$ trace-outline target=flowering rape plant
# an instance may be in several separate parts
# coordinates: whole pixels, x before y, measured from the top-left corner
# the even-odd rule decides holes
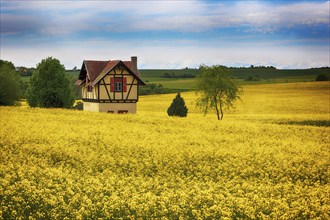
[[[187,118],[167,117],[166,110],[174,95],[160,95],[140,97],[138,113],[122,115],[88,112],[73,110],[18,107],[0,107],[0,219],[120,219],[330,219],[330,193],[329,100],[329,82],[244,86],[243,102],[237,102],[237,108],[228,112],[227,120],[220,124],[209,116],[203,117],[194,107],[195,96],[193,92],[183,93],[190,112]]]

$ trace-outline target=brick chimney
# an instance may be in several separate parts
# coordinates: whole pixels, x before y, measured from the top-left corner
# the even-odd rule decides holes
[[[137,67],[137,56],[132,56],[131,59],[132,66],[135,73],[138,74],[139,74]]]

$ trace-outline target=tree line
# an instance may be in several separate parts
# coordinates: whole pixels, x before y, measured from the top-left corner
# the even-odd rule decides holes
[[[30,107],[57,108],[72,108],[74,102],[73,89],[64,67],[57,58],[48,57],[40,62],[32,74],[25,93],[26,99]],[[201,108],[206,115],[210,108],[214,108],[219,121],[223,118],[223,110],[224,106],[233,107],[234,102],[238,99],[241,89],[238,85],[235,79],[231,77],[229,68],[222,66],[206,66],[202,65],[196,78],[196,92],[199,96],[197,102],[197,106]],[[0,105],[16,105],[22,96],[22,80],[13,63],[1,60],[0,65],[1,72],[0,77]],[[187,116],[188,110],[179,92],[166,113],[171,116],[178,116],[183,117]],[[148,87],[152,90],[160,90],[165,89],[160,85],[152,84]]]
[[[37,64],[36,68],[32,74],[25,93],[28,104],[32,107],[57,108],[72,108],[74,102],[73,89],[64,67],[57,58],[48,57]],[[197,101],[197,106],[201,108],[205,114],[212,108],[215,109],[218,120],[223,119],[223,111],[224,107],[233,107],[234,103],[239,97],[241,90],[236,81],[230,74],[230,69],[224,66],[217,65],[209,67],[202,64],[199,69],[199,73],[196,78],[196,92],[199,97]],[[0,65],[1,70],[0,79],[0,105],[13,105],[17,103],[22,95],[22,80],[13,63],[1,60]],[[176,116],[185,117],[189,113],[179,92],[168,110],[169,116]],[[152,90],[161,90],[164,88],[160,85],[154,85],[152,84],[148,87]]]
[[[69,78],[63,65],[56,58],[48,57],[37,64],[36,68],[26,68],[21,67],[15,68],[12,62],[0,60],[0,105],[17,105],[20,98],[26,98],[29,106],[33,107],[56,108],[73,108],[74,99],[81,98],[81,88],[74,86],[75,78]],[[195,91],[198,97],[196,104],[206,115],[212,109],[216,114],[218,120],[223,120],[224,108],[230,108],[234,107],[235,102],[239,99],[243,89],[238,85],[237,81],[231,74],[231,68],[220,65],[215,65],[211,66],[201,65],[195,78]],[[171,116],[176,116],[183,117],[187,116],[188,110],[185,104],[182,96],[178,93],[167,112]],[[147,86],[140,89],[140,95],[166,93],[171,93],[175,91],[165,88],[160,84],[154,84],[152,83]],[[315,81],[323,81],[330,80],[328,75],[320,74],[315,79]],[[21,75],[29,75],[32,69],[33,69],[29,83],[21,80]],[[250,68],[275,68],[271,66],[260,66],[254,67],[252,64]],[[256,80],[257,77],[246,80]]]
[[[20,98],[26,98],[29,106],[33,107],[56,108],[71,108],[74,102],[72,86],[68,78],[64,67],[57,58],[48,57],[40,62],[34,70],[28,83],[21,80],[21,75],[14,66],[12,62],[0,60],[0,105],[14,105],[18,104]]]

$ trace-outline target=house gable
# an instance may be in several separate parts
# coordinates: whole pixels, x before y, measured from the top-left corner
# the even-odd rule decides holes
[[[78,79],[78,80],[76,83],[76,85],[80,85],[84,83],[87,78],[90,81],[88,82],[93,82],[95,79],[106,65],[110,61],[98,61],[88,60],[84,60],[82,65]]]
[[[139,85],[147,85],[139,78],[138,73],[134,72],[132,67],[129,67],[132,65],[128,65],[132,62],[128,61],[123,61],[118,60],[114,61],[109,61],[107,64],[96,78],[93,82],[92,84],[93,86],[95,85],[108,74],[112,71],[114,71],[116,75],[116,69],[119,69],[120,71],[125,70],[133,76],[139,83]]]

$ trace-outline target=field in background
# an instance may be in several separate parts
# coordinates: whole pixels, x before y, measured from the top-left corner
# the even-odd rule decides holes
[[[244,85],[266,84],[300,82],[308,82],[315,81],[316,76],[320,74],[325,74],[330,78],[329,68],[304,69],[294,70],[281,70],[266,68],[231,68],[232,75],[239,79],[239,84]],[[150,92],[147,87],[141,88],[141,94],[166,93],[174,93],[178,91],[190,91],[194,89],[194,78],[191,78],[198,74],[198,69],[141,69],[140,71],[142,80],[149,84],[161,84],[164,89],[160,88],[156,91],[154,90]],[[73,86],[77,79],[80,71],[67,71],[71,83]],[[73,92],[76,98],[80,100],[80,89],[75,87]],[[28,76],[22,77],[22,81],[27,83],[31,77]],[[167,76],[176,76],[179,78],[171,77],[173,78]]]
[[[314,81],[316,76],[320,74],[324,74],[329,75],[329,69],[322,68],[314,69],[281,70],[276,69],[258,68],[231,68],[230,70],[234,77],[238,78],[241,85],[266,84],[278,83],[299,82],[307,82]],[[155,70],[151,69],[149,70],[140,70],[141,76],[143,80],[147,82],[152,83],[162,84],[165,88],[169,88],[177,90],[186,91],[192,90],[194,86],[194,78],[167,78],[163,76],[167,74],[179,76],[183,76],[184,74],[196,76],[198,73],[198,69],[192,69],[170,70],[172,69],[164,70]],[[254,80],[247,80],[250,76]]]
[[[218,122],[214,113],[204,117],[194,107],[195,94],[191,92],[181,93],[189,108],[188,118],[173,118],[167,116],[166,112],[175,94],[142,96],[138,104],[138,113],[134,115],[121,115],[102,113],[93,113],[73,110],[12,107],[0,107],[1,118],[0,145],[0,219],[17,218],[73,219],[77,218],[108,219],[118,218],[193,219],[329,219],[330,207],[330,145],[330,103],[330,82],[297,83],[254,85],[244,86],[244,94],[234,110],[225,111],[224,121]]]

